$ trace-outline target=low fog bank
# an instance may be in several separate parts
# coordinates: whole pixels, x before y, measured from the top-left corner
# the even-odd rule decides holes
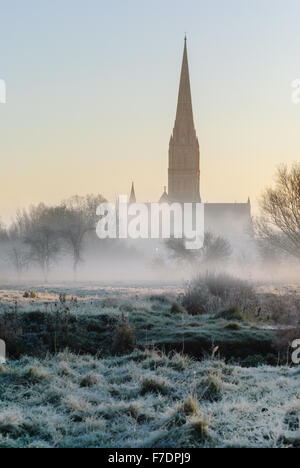
[[[260,199],[261,214],[259,218],[251,219],[250,203],[241,212],[238,205],[233,205],[234,209],[208,213],[205,219],[205,231],[203,248],[196,250],[186,250],[184,241],[179,239],[159,240],[140,240],[98,239],[96,229],[99,220],[97,209],[105,200],[102,195],[75,196],[55,206],[37,205],[17,213],[14,222],[8,227],[0,223],[0,280],[2,284],[73,282],[124,283],[156,283],[167,284],[188,282],[194,276],[208,272],[225,272],[243,279],[259,283],[299,283],[300,275],[300,163],[295,164],[289,169],[284,166],[277,170],[274,188],[267,188]]]
[[[22,267],[11,260],[11,245],[2,246],[0,258],[0,281],[1,285],[44,284],[59,284],[64,283],[73,284],[93,283],[101,285],[116,285],[121,284],[125,286],[140,285],[168,285],[172,284],[181,285],[189,281],[195,276],[209,272],[225,272],[237,277],[256,283],[270,284],[295,283],[300,283],[300,262],[293,258],[279,253],[271,255],[267,259],[253,241],[239,246],[230,246],[228,251],[222,246],[213,244],[198,251],[186,251],[179,240],[163,241],[100,241],[94,238],[92,242],[86,241],[82,251],[80,260],[75,270],[72,257],[65,251],[53,258],[46,271],[36,262],[28,263]]]

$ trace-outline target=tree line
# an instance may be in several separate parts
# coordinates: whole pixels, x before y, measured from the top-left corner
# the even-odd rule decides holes
[[[101,195],[83,197],[75,196],[58,205],[49,207],[42,203],[27,210],[18,211],[15,220],[7,230],[1,223],[0,228],[0,242],[8,247],[5,250],[7,258],[15,269],[19,277],[32,265],[36,265],[43,271],[44,279],[47,280],[50,268],[62,254],[69,254],[72,260],[74,275],[76,276],[79,264],[82,260],[85,238],[95,230],[97,220],[96,215],[97,206],[106,200]]]
[[[75,196],[55,206],[48,206],[42,203],[25,210],[18,210],[14,222],[7,228],[0,221],[0,242],[1,250],[0,257],[14,267],[19,280],[26,270],[33,266],[37,266],[43,273],[44,279],[47,280],[51,267],[63,257],[67,255],[71,258],[73,271],[76,279],[79,264],[83,260],[85,244],[95,242],[104,242],[96,237],[96,226],[98,219],[96,213],[98,205],[106,201],[102,195],[89,195],[84,197]],[[266,188],[260,199],[260,216],[254,219],[255,242],[263,258],[274,262],[283,257],[300,259],[300,163],[294,163],[290,168],[283,166],[278,168],[273,187]],[[226,261],[232,256],[232,249],[228,241],[221,237],[217,237],[210,233],[206,233],[203,250],[196,255],[194,251],[186,251],[182,242],[172,239],[166,244],[171,258],[194,264],[207,263],[221,263]],[[111,246],[112,250],[117,256],[126,250],[126,245],[114,242]],[[127,253],[132,259],[133,251],[127,248]],[[109,244],[109,240],[105,245],[104,251]]]

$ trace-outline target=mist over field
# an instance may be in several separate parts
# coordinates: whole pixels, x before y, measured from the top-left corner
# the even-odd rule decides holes
[[[219,226],[220,218],[211,218],[216,206],[209,207],[210,218],[205,227],[202,248],[195,250],[186,249],[185,238],[151,239],[100,239],[97,234],[97,206],[106,200],[102,195],[76,196],[55,205],[40,204],[18,212],[10,225],[0,224],[0,337],[2,354],[0,358],[0,448],[63,448],[67,447],[98,448],[217,448],[242,447],[281,448],[300,447],[300,410],[298,389],[300,354],[300,191],[300,165],[295,163],[291,168],[279,167],[275,186],[262,193],[260,217],[250,218],[250,203],[225,207],[226,216],[217,208],[224,229],[218,231],[208,230],[209,225]],[[247,216],[236,217],[237,208]]]
[[[56,206],[39,205],[18,212],[11,225],[0,225],[0,338],[6,345],[6,357],[0,365],[0,447],[32,448],[101,447],[129,448],[258,447],[283,448],[300,446],[300,410],[297,386],[299,375],[297,364],[300,360],[300,277],[298,220],[293,203],[290,213],[291,189],[285,196],[278,185],[274,192],[267,191],[264,195],[260,219],[252,219],[251,229],[237,237],[205,231],[202,249],[186,250],[184,239],[144,240],[100,239],[96,233],[96,207],[103,196],[74,197]],[[293,183],[300,169],[295,165],[291,172],[280,173]],[[277,210],[279,193],[284,216],[280,218]]]
[[[114,462],[128,461],[141,467],[152,458],[136,458],[137,449],[148,448],[158,454],[175,449],[188,464],[193,448],[300,448],[300,182],[299,137],[300,71],[298,65],[300,1],[180,0],[52,1],[0,2],[1,29],[0,126],[1,183],[0,214],[0,448],[110,448]],[[121,459],[119,448],[131,456]],[[105,453],[102,465],[111,464]]]

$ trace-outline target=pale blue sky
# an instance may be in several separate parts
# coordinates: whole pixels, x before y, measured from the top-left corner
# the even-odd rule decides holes
[[[131,180],[135,180],[139,200],[157,200],[167,182],[167,160],[168,144],[174,121],[184,34],[187,30],[195,122],[201,145],[202,197],[209,201],[246,201],[248,195],[255,201],[281,161],[289,163],[299,158],[300,107],[291,103],[291,81],[300,77],[300,0],[121,0],[51,0],[0,0],[0,77],[7,82],[8,104],[0,106],[1,195],[0,210],[6,218],[18,207],[41,201],[52,203],[75,193],[102,192],[108,199],[129,190]]]

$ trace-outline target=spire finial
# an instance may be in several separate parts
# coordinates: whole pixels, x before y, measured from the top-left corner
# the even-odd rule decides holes
[[[132,182],[132,186],[131,191],[129,202],[130,204],[134,204],[136,203],[136,199],[135,190],[134,182]]]

